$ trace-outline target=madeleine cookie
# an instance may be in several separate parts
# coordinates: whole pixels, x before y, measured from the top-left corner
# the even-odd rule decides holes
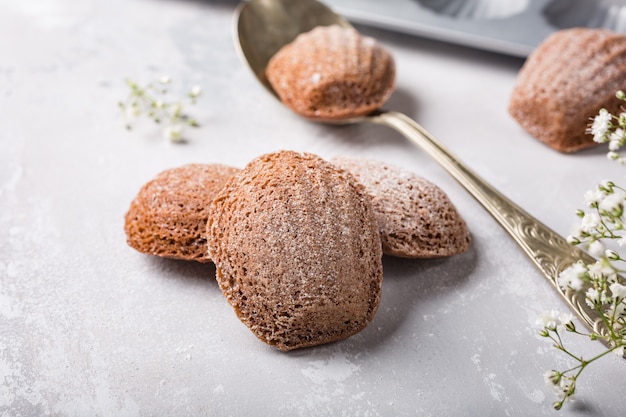
[[[572,152],[596,145],[591,135],[585,133],[591,120],[603,107],[612,113],[619,113],[621,102],[614,96],[618,89],[626,89],[626,36],[600,29],[576,28],[559,31],[548,37],[529,57],[521,69],[509,102],[509,113],[529,134],[556,150],[563,152]]]
[[[240,319],[261,340],[284,351],[336,341],[359,332],[372,320],[379,304],[382,284],[382,256],[380,239],[370,201],[363,188],[350,174],[312,154],[281,151],[257,157],[232,179],[211,203],[207,228],[209,255],[216,265],[219,286]]]
[[[383,252],[388,255],[411,258],[428,258],[449,256],[463,252],[469,247],[470,235],[465,222],[445,193],[438,187],[425,179],[405,170],[377,161],[358,158],[335,157],[331,162],[353,174],[358,181],[362,183],[371,198],[381,237]]]
[[[300,35],[293,41],[279,50],[269,61],[266,71],[268,80],[282,101],[298,114],[310,118],[333,120],[356,117],[370,113],[383,105],[395,89],[395,65],[392,55],[378,44],[373,38],[362,36],[354,29],[337,26],[319,26],[308,32]]]
[[[224,185],[239,169],[219,164],[190,164],[164,171],[142,187],[125,216],[125,230],[128,244],[139,251],[148,254],[171,258],[209,262],[205,235],[209,204],[217,193]]]

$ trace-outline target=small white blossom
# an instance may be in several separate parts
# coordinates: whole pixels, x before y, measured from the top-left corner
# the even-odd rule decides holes
[[[589,307],[594,308],[596,303],[598,299],[598,291],[594,288],[589,288],[586,292],[585,302]]]
[[[587,271],[587,269],[583,263],[577,262],[566,269],[559,275],[558,280],[559,285],[563,288],[570,288],[576,291],[582,289],[583,281],[581,278]]]
[[[197,121],[184,112],[182,101],[169,101],[167,95],[168,91],[165,85],[171,83],[171,78],[168,76],[163,76],[145,86],[141,86],[132,80],[125,80],[130,90],[127,100],[117,102],[124,113],[126,128],[130,130],[132,126],[131,121],[140,116],[145,115],[157,124],[164,124],[163,135],[172,142],[183,143],[183,130],[184,126],[198,127],[199,125]],[[198,86],[194,86],[188,96],[188,101],[195,105],[195,98],[202,94],[202,89]]]
[[[599,291],[595,288],[589,288],[586,293],[586,304],[592,308],[594,308],[598,305],[601,305],[607,303],[607,296],[605,291]]]
[[[594,119],[589,132],[593,135],[593,139],[595,142],[602,143],[606,140],[606,135],[611,125],[612,115],[605,109],[601,109]]]
[[[588,190],[584,195],[584,199],[586,204],[590,207],[594,207],[598,205],[605,197],[605,193],[599,190]]]
[[[600,260],[594,263],[595,264],[588,265],[588,272],[591,277],[595,278],[600,279],[604,277],[605,279],[610,280],[615,276],[615,272],[611,266],[607,263]]]
[[[594,212],[585,213],[585,214],[581,220],[580,225],[580,229],[585,232],[590,233],[594,231],[600,224],[601,219],[598,214]]]
[[[624,236],[623,236],[617,240],[617,244],[621,247],[626,247],[626,235]]]
[[[142,111],[141,107],[134,102],[133,103],[125,108],[125,113],[128,118],[136,118],[142,115]]]
[[[617,127],[614,131],[610,133],[609,138],[611,140],[613,140],[618,141],[623,140],[626,135],[626,133],[621,127]]]
[[[612,261],[615,261],[620,259],[620,257],[619,253],[613,250],[609,249],[608,248],[605,252],[604,256],[608,259]]]
[[[617,190],[608,195],[600,201],[598,208],[601,210],[609,213],[622,210],[624,202],[624,194],[621,190]]]
[[[625,316],[626,314],[626,304],[623,299],[622,301],[617,304],[612,304],[607,311],[607,316],[610,317],[618,317]],[[623,327],[621,324],[615,323],[614,328],[619,329]]]
[[[166,127],[164,131],[164,135],[165,137],[173,142],[178,142],[182,141],[183,137],[182,138],[183,130],[183,126],[179,124],[173,124],[171,125]]]
[[[617,151],[620,149],[621,145],[621,144],[619,140],[611,139],[609,142],[608,149],[611,151]]]
[[[564,317],[559,311],[553,309],[545,311],[539,316],[536,323],[544,328],[551,329],[555,329],[565,324],[565,323],[561,321],[561,318]]]
[[[560,385],[560,382],[562,378],[562,374],[558,372],[553,370],[552,371],[548,371],[544,373],[543,377],[546,384],[547,385],[551,387],[558,386]]]
[[[194,85],[190,91],[189,94],[192,98],[196,98],[200,96],[202,93],[202,89],[200,86],[196,85]]]
[[[615,151],[619,150],[623,143],[625,133],[623,129],[619,128],[618,128],[608,136],[609,143],[608,147],[610,151]]]
[[[575,234],[569,235],[568,235],[566,239],[568,243],[572,245],[576,245],[580,243],[581,242],[580,239],[578,235],[578,233]]]
[[[610,180],[604,179],[599,183],[598,188],[601,190],[609,192],[612,192],[615,186],[614,182]]]
[[[591,242],[589,245],[588,250],[591,255],[595,257],[602,257],[605,253],[605,247],[603,243],[599,240],[598,240]]]
[[[609,287],[614,298],[622,299],[626,298],[626,286],[616,282],[616,283],[611,284]]]

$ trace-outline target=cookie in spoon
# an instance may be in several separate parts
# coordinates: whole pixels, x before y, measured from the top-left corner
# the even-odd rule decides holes
[[[283,47],[270,59],[266,71],[266,76],[283,103],[302,116],[309,118],[325,120],[338,120],[365,115],[381,107],[393,92],[395,80],[395,64],[391,54],[372,38],[363,36],[354,29],[334,26],[319,26],[308,32],[301,34],[289,44]]]

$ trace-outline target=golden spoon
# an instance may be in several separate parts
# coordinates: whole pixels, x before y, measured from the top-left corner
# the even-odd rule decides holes
[[[569,244],[565,239],[536,219],[496,190],[463,164],[419,124],[402,114],[394,111],[379,110],[371,115],[340,121],[346,123],[368,122],[392,127],[426,152],[454,177],[500,224],[520,246],[571,308],[590,329],[603,335],[607,335],[607,328],[600,314],[586,304],[584,291],[573,292],[562,289],[558,283],[558,276],[565,269],[579,260],[589,263],[595,262],[594,258],[578,248]],[[293,41],[298,34],[307,32],[318,26],[339,25],[345,27],[352,27],[346,20],[321,3],[315,0],[251,0],[241,4],[236,11],[236,42],[243,57],[259,80],[275,96],[279,98],[264,74],[269,60],[281,47]]]

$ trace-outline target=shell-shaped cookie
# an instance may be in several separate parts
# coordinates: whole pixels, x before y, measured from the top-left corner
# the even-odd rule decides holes
[[[363,36],[353,29],[336,26],[319,26],[308,32],[300,35],[293,41],[279,50],[271,59],[266,70],[266,76],[282,101],[298,114],[310,118],[334,120],[355,117],[369,113],[381,107],[394,90],[395,76],[395,65],[392,55],[372,38]]]
[[[470,244],[470,234],[465,222],[445,192],[429,181],[407,170],[377,161],[360,158],[336,157],[330,161],[353,174],[364,186],[371,198],[379,229],[384,253],[388,255],[411,258],[432,258],[449,256],[464,252]]]
[[[619,112],[620,101],[615,98],[615,93],[621,89],[626,89],[626,36],[600,29],[576,28],[559,31],[547,38],[529,57],[520,71],[509,104],[509,112],[528,133],[554,149],[564,152],[573,152],[595,145],[592,136],[586,133],[589,122],[602,107],[612,112]]]
[[[219,286],[240,319],[261,340],[284,351],[335,341],[357,333],[371,321],[380,301],[382,282],[382,252],[375,219],[369,199],[362,187],[351,175],[314,155],[282,151],[258,157],[249,163],[216,197],[210,207],[207,235],[210,257],[215,261]]]
[[[206,226],[208,214],[208,206],[216,194],[239,169],[219,164],[189,164],[161,172],[141,188],[125,216],[125,229],[128,245],[143,253],[170,258],[207,262],[211,261],[208,256],[206,240]]]

